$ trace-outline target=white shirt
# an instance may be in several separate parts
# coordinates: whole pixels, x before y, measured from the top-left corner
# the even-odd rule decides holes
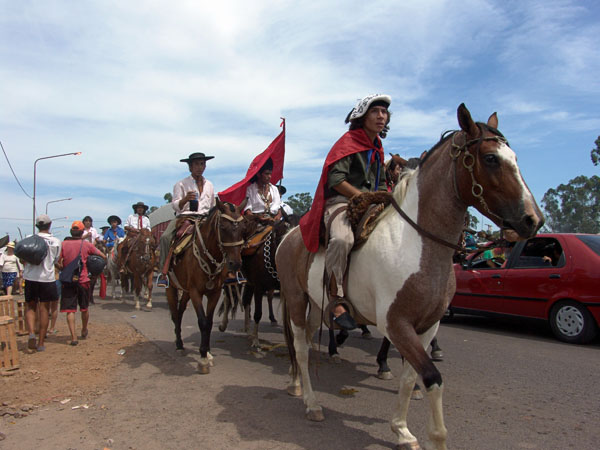
[[[137,214],[133,214],[129,216],[128,217],[125,226],[127,226],[131,227],[135,229],[139,229],[139,217]],[[147,228],[145,229],[151,230],[151,228],[149,218],[145,216],[141,216],[142,218],[142,228]]]
[[[200,195],[195,179],[190,175],[176,183],[173,188],[173,196],[172,206],[175,211],[177,216],[193,214],[207,214],[216,203],[213,184],[205,178],[203,178],[203,189]],[[199,194],[198,203],[198,211],[194,212],[189,210],[189,202],[186,202],[183,208],[179,208],[179,203],[186,195],[189,191],[193,191],[197,194]]]
[[[21,266],[16,255],[9,255],[3,252],[0,256],[0,264],[3,273],[17,273],[21,270]]]
[[[25,280],[41,282],[55,282],[55,271],[54,266],[58,260],[60,255],[61,245],[59,239],[46,232],[39,232],[38,235],[46,240],[48,247],[48,253],[40,265],[24,264],[23,277]]]
[[[292,208],[286,203],[282,202],[282,204],[281,204],[283,209],[288,216],[293,214],[294,212]]]
[[[265,200],[259,192],[257,183],[255,182],[248,186],[246,194],[247,204],[243,212],[249,210],[253,213],[258,213],[258,214],[267,212],[273,215],[277,214],[281,206],[281,201],[278,189],[273,184],[269,184],[269,196],[271,200],[270,203],[269,211],[265,211]]]
[[[90,227],[90,229],[86,230],[84,230],[84,235],[88,234],[85,239],[87,241],[93,243],[91,244],[95,244],[96,240],[103,240],[103,238],[97,231],[94,227]]]

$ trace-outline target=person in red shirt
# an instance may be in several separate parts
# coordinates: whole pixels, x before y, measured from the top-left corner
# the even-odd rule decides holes
[[[78,283],[62,283],[60,309],[60,311],[67,314],[67,322],[71,336],[71,345],[77,345],[78,342],[75,330],[75,315],[78,305],[81,313],[82,326],[81,333],[81,339],[86,339],[88,335],[89,309],[89,293],[90,279],[87,267],[87,259],[89,255],[94,254],[98,255],[105,259],[107,258],[102,252],[89,242],[82,239],[85,228],[81,221],[74,221],[71,226],[71,236],[64,239],[62,246],[58,266],[64,268],[80,254],[83,264]]]

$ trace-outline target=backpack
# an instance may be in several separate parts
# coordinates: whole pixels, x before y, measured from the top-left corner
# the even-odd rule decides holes
[[[65,267],[61,270],[59,277],[59,281],[62,283],[78,283],[81,272],[83,268],[83,264],[81,255],[81,251],[83,243],[83,239],[82,241],[79,253],[76,258],[72,261]]]

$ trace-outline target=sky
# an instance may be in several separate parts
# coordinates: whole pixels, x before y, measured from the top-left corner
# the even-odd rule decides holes
[[[78,151],[82,155],[45,159],[36,163],[36,213],[49,212],[55,234],[65,237],[71,222],[90,214],[96,227],[106,225],[106,218],[114,213],[125,220],[138,200],[155,207],[165,204],[163,195],[190,172],[179,160],[199,151],[216,157],[208,162],[205,174],[219,192],[242,179],[252,159],[280,133],[280,117],[286,117],[286,155],[283,180],[288,196],[307,191],[313,196],[325,156],[335,141],[348,129],[343,121],[358,99],[375,92],[392,96],[390,132],[384,142],[385,152],[412,158],[435,144],[444,130],[457,129],[456,108],[464,101],[474,119],[485,122],[492,112],[498,113],[500,131],[509,139],[524,177],[539,204],[545,192],[580,175],[597,175],[600,168],[593,166],[589,155],[600,132],[600,4],[595,1],[378,0],[310,1],[281,0],[197,1],[22,1],[0,0],[0,141],[22,188],[18,184],[4,155],[0,155],[0,234],[18,238],[32,232],[34,161],[39,158]]]

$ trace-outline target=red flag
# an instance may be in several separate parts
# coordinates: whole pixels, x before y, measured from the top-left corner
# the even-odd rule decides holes
[[[285,151],[285,120],[284,118],[280,126],[284,129],[272,142],[267,149],[254,158],[248,169],[247,173],[244,179],[223,191],[218,193],[220,200],[229,202],[238,205],[245,199],[247,187],[250,185],[250,179],[257,174],[260,169],[270,157],[273,162],[273,168],[271,180],[271,184],[275,184],[283,178],[283,171]]]

